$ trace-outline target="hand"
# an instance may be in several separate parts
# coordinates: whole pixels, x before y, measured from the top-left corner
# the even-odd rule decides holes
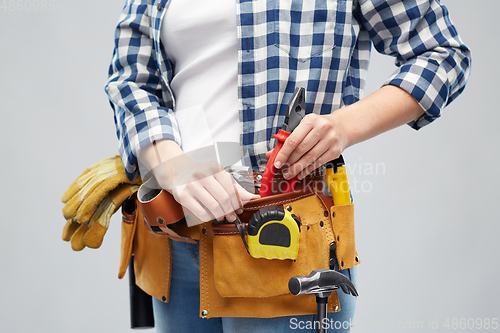
[[[290,135],[275,159],[275,167],[282,168],[285,179],[290,179],[298,175],[298,180],[302,179],[317,168],[331,160],[337,158],[347,146],[347,139],[342,128],[335,120],[334,114],[328,115],[307,114],[294,131]],[[269,157],[271,152],[265,155]]]
[[[199,163],[194,162],[185,156],[178,156],[173,160],[169,161],[169,169],[173,171],[167,174],[161,171],[155,173],[156,178],[162,188],[170,190],[174,197],[182,206],[186,208],[199,219],[204,222],[208,221],[214,218],[221,222],[225,217],[230,222],[234,222],[236,218],[235,212],[241,214],[243,210],[243,204],[251,199],[252,195],[233,182],[231,175],[222,169],[217,162]]]
[[[412,96],[404,90],[398,87],[387,85],[370,95],[351,105],[342,108],[328,115],[307,114],[287,139],[275,160],[276,168],[285,167],[284,175],[288,180],[298,174],[298,179],[302,179],[315,169],[325,163],[338,157],[344,149],[419,118],[425,112]]]
[[[253,198],[253,194],[246,191],[240,186],[233,182],[231,175],[221,168],[214,158],[211,162],[209,157],[207,162],[196,162],[186,154],[182,153],[175,142],[166,140],[157,142],[155,153],[147,152],[140,157],[151,156],[165,162],[160,162],[151,170],[161,188],[169,191],[180,204],[204,223],[214,218],[221,222],[225,217],[230,223],[236,220],[236,213],[241,213],[244,203]],[[154,145],[145,149],[155,149]]]

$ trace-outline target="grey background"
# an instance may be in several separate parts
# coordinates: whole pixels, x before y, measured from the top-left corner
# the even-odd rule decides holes
[[[0,229],[0,332],[127,332],[129,327],[128,281],[117,279],[120,237],[120,218],[115,215],[101,249],[75,252],[60,238],[63,224],[61,196],[73,179],[85,168],[100,159],[116,154],[117,146],[112,113],[103,89],[113,45],[113,32],[124,1],[48,1],[46,10],[26,10],[35,0],[23,0],[24,8],[9,8],[9,1],[0,1],[1,130],[0,134],[2,151],[0,204],[2,215]],[[396,331],[449,331],[443,326],[448,318],[451,326],[453,318],[481,320],[500,317],[499,254],[498,191],[500,187],[497,124],[500,120],[497,103],[499,70],[496,57],[499,53],[498,36],[500,6],[498,1],[443,0],[463,39],[473,52],[472,76],[464,94],[446,109],[440,120],[417,132],[405,126],[348,149],[344,155],[349,165],[349,179],[359,185],[355,189],[357,246],[362,262],[359,268],[358,286],[360,293],[356,317],[357,332]],[[368,81],[367,93],[376,89],[393,72],[393,59],[374,54]],[[438,329],[429,329],[429,321],[438,325]]]

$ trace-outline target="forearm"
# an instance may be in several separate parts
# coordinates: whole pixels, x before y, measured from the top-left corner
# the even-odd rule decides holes
[[[166,139],[162,140],[156,141],[152,144],[141,150],[139,157],[140,162],[145,165],[148,170],[151,170],[155,168],[159,165],[166,162],[171,159],[182,154],[183,153],[179,145],[175,141]]]
[[[333,124],[333,127],[342,131],[341,135],[344,139],[342,150],[371,138],[419,118],[424,112],[423,110],[413,97],[404,90],[395,86],[388,85],[381,88],[372,94],[361,100],[351,105],[338,110],[328,116]]]

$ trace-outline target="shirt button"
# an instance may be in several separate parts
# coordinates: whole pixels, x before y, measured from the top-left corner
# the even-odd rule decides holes
[[[161,4],[158,4],[157,6],[157,10],[160,11],[161,11],[162,7]]]

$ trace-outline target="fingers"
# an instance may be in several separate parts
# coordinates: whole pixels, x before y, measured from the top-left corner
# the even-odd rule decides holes
[[[316,169],[323,165],[334,158],[330,158],[331,154],[328,154],[328,152],[325,152],[325,153],[318,157],[313,163],[309,164],[304,169],[297,171],[298,168],[293,170],[287,170],[285,173],[288,175],[284,176],[287,179],[293,178],[295,174],[297,175],[297,179],[300,180],[304,179],[304,178]],[[300,161],[295,165],[302,165]],[[309,159],[308,157],[307,160]]]
[[[239,211],[243,206],[239,194],[235,189],[230,175],[226,171],[222,171],[210,176],[192,181],[181,188],[178,195],[180,203],[196,215],[201,221],[208,221],[215,217],[220,222],[225,218],[232,223],[236,218],[235,211]]]
[[[238,210],[242,209],[243,204],[239,195],[235,188],[231,175],[224,171],[222,171],[216,174],[215,173],[215,178],[223,188],[225,192],[229,195],[229,202],[223,202],[226,206],[225,212],[231,213]],[[230,218],[233,219],[229,222],[234,222],[235,216]]]
[[[304,118],[297,128],[294,130],[286,140],[278,154],[276,155],[275,162],[275,167],[280,168],[286,164],[290,165],[291,164],[298,160],[297,155],[299,158],[300,151],[308,151],[311,147],[306,148],[306,144],[309,146],[313,144],[310,138],[308,143],[303,140],[308,136],[309,132],[313,129],[313,124],[307,121],[307,117]],[[291,156],[291,155],[295,153],[295,156]],[[298,149],[299,145],[302,146]]]
[[[274,148],[269,151],[267,152],[266,153],[265,155],[266,157],[268,160],[271,156],[274,150]]]
[[[336,129],[326,116],[321,116],[313,114],[308,114],[302,121],[296,129],[290,135],[283,145],[275,160],[275,166],[283,168],[283,174],[286,179],[290,179],[297,176],[300,181],[317,168],[329,161],[339,156],[341,152],[341,140]]]
[[[234,184],[236,191],[237,195],[239,196],[242,203],[244,205],[249,201],[256,198],[259,198],[260,196],[249,192],[242,187],[241,185],[236,182]],[[238,214],[242,213],[243,211],[242,209],[241,212],[237,211]]]
[[[184,211],[186,216],[191,215],[187,212],[193,213],[197,218],[203,222],[209,221],[214,218],[211,213],[202,205],[200,203],[194,196],[185,195],[184,192],[179,197],[178,201],[185,209]]]

